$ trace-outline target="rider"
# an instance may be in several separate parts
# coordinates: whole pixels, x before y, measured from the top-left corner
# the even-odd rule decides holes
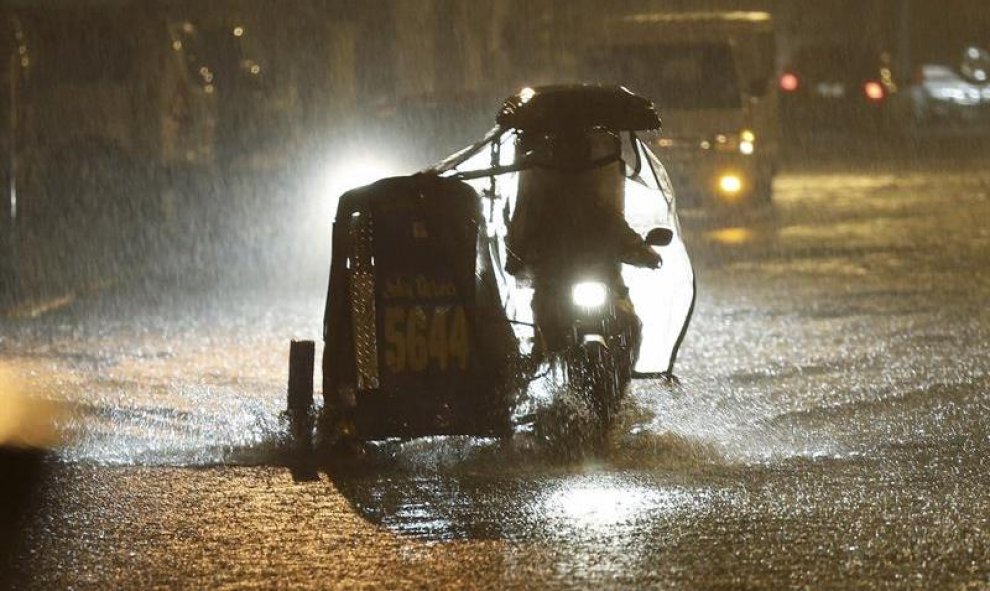
[[[617,305],[620,315],[639,328],[639,323],[621,276],[621,263],[648,268],[659,268],[662,259],[626,221],[624,215],[625,177],[619,136],[610,131],[597,129],[547,133],[530,131],[520,134],[516,151],[526,166],[520,174],[516,206],[508,228],[507,247],[509,254],[506,270],[518,278],[531,280],[534,288],[533,313],[548,350],[558,350],[566,340],[566,327],[562,319],[561,298],[569,298],[567,291],[575,277],[594,277],[604,281],[618,292]]]

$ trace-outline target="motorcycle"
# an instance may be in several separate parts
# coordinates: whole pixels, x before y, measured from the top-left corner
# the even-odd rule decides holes
[[[591,411],[597,439],[602,440],[612,428],[634,375],[641,341],[642,326],[629,297],[629,290],[621,280],[620,264],[616,261],[610,269],[590,269],[569,273],[567,279],[537,284],[533,297],[536,330],[539,336],[539,348],[533,354],[542,358],[555,374],[557,384],[578,395]],[[669,245],[675,235],[668,228],[654,228],[645,238],[646,245],[657,248]]]

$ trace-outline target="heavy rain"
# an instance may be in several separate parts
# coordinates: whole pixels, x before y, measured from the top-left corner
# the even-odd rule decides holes
[[[8,0],[0,5],[0,587],[13,589],[330,588],[330,589],[990,589],[990,10],[984,0]],[[513,303],[513,228],[525,187],[567,145],[525,114],[570,121],[597,111],[554,101],[554,91],[590,97],[588,86],[620,85],[654,103],[663,129],[609,122],[594,129],[623,144],[614,159],[658,209],[644,231],[633,218],[638,194],[622,188],[628,224],[643,236],[651,223],[666,230],[665,240],[644,245],[664,259],[575,287],[573,305],[591,309],[616,292],[615,311],[628,303],[643,322],[598,331],[576,321],[565,333],[584,351],[621,351],[642,336],[642,353],[613,372],[622,396],[606,414],[571,390],[595,390],[597,369],[615,363],[612,356],[586,366],[591,379],[557,368],[550,360],[549,321],[539,315],[539,278],[525,299]],[[480,326],[480,298],[465,313],[452,298],[491,279],[496,323]],[[429,255],[406,246],[461,236],[455,219],[473,219],[473,235]],[[290,341],[316,342],[305,376],[290,374]],[[409,285],[391,278],[424,261],[442,271]],[[568,206],[537,227],[536,235],[554,236],[566,229]],[[443,303],[395,316],[398,300],[427,297]],[[503,325],[521,352],[502,351],[487,341]],[[527,379],[478,372],[502,359]],[[575,376],[568,389],[532,385],[557,375]],[[372,189],[345,193],[387,177],[426,172]],[[393,214],[444,205],[426,220]],[[355,237],[376,231],[370,258]],[[315,398],[302,415],[294,391]],[[603,90],[602,102],[630,95]]]

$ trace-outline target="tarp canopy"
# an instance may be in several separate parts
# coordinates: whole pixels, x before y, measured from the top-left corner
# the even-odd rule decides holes
[[[660,118],[651,101],[639,96],[620,86],[604,85],[563,85],[532,88],[526,88],[506,100],[495,121],[503,127],[526,131],[550,131],[604,128],[618,131],[659,130],[661,126]]]
[[[643,325],[642,341],[636,372],[645,374],[670,373],[693,310],[695,287],[693,268],[682,238],[674,194],[666,170],[645,144],[631,131],[624,137],[621,167],[626,171],[623,182],[624,201],[622,211],[628,225],[643,236],[652,229],[662,227],[672,231],[674,237],[668,245],[655,248],[663,259],[662,268],[654,270],[623,265],[622,275]],[[509,222],[516,208],[519,190],[527,170],[525,161],[516,158],[517,130],[500,127],[489,132],[483,140],[434,167],[431,172],[465,180],[482,196],[480,206],[485,217],[489,248],[493,259],[504,309],[519,333],[532,332],[531,287],[504,271],[508,255],[506,244]]]

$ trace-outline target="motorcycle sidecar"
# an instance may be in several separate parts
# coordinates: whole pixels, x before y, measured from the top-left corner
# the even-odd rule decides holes
[[[511,384],[518,347],[498,295],[479,195],[467,183],[426,174],[386,179],[342,195],[334,222],[330,277],[324,323],[323,385],[324,405],[317,424],[317,435],[327,443],[344,438],[360,441],[442,435],[502,436],[509,432],[514,390]],[[290,363],[290,414],[293,407],[292,367]]]

